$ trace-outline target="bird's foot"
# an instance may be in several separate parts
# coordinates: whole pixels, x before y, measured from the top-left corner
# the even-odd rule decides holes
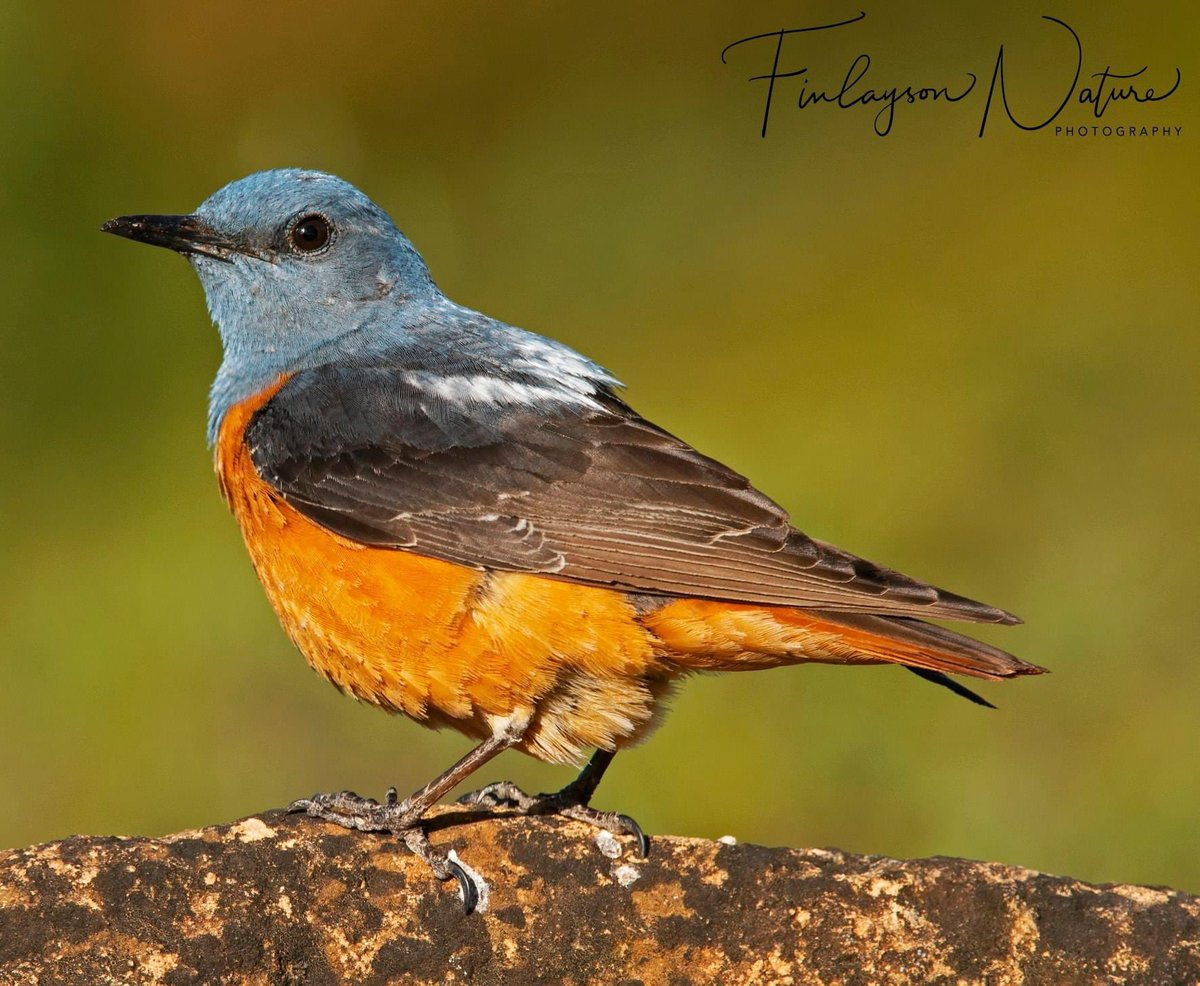
[[[636,840],[640,857],[647,858],[649,851],[649,840],[640,825],[628,815],[598,810],[589,806],[585,797],[570,784],[558,792],[529,795],[511,781],[499,781],[457,798],[457,803],[480,809],[508,809],[519,815],[557,815],[583,822],[613,833],[631,835]]]
[[[419,824],[420,816],[406,802],[399,799],[395,788],[390,788],[383,803],[347,791],[319,794],[293,801],[286,810],[290,813],[301,812],[348,828],[366,832],[386,832],[400,837],[411,852],[426,863],[439,881],[456,878],[461,891],[465,912],[471,915],[478,902],[478,888],[463,866],[443,852],[433,847],[424,828]]]
[[[304,812],[311,816],[335,823],[344,827],[369,832],[386,832],[398,834],[412,827],[418,817],[408,810],[407,806],[397,798],[396,791],[392,787],[383,803],[346,791],[316,794],[292,802],[287,809],[288,813]]]

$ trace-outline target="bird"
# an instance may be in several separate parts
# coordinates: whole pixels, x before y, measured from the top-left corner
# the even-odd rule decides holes
[[[257,172],[222,187],[190,214],[121,216],[102,225],[102,231],[182,253],[200,278],[223,355],[210,391],[207,434],[222,495],[236,519],[256,573],[286,633],[314,669],[347,695],[428,726],[454,728],[477,742],[470,752],[406,799],[390,788],[382,802],[343,790],[296,800],[289,808],[357,830],[395,834],[444,881],[456,877],[468,912],[475,904],[474,883],[457,859],[432,845],[422,821],[428,809],[496,755],[512,748],[552,764],[585,764],[575,780],[557,793],[529,795],[504,780],[458,799],[476,809],[564,815],[634,838],[643,857],[649,841],[632,817],[591,806],[596,787],[617,752],[643,740],[660,724],[674,687],[691,673],[758,670],[798,664],[899,665],[976,703],[991,704],[949,675],[995,680],[1042,673],[1045,669],[929,620],[1009,625],[1022,622],[1012,614],[873,563],[797,530],[786,511],[743,476],[634,412],[612,373],[568,346],[453,302],[437,287],[422,256],[382,208],[348,182],[322,171],[287,168]]]

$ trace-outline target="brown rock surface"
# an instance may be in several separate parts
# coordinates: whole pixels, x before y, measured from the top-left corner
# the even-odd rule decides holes
[[[578,824],[549,819],[489,818],[431,832],[435,845],[455,846],[488,883],[480,914],[464,916],[455,883],[434,883],[424,867],[391,839],[345,832],[325,823],[273,813],[160,839],[85,837],[0,853],[0,984],[213,983],[244,984],[432,983],[608,984],[740,983],[1192,983],[1200,981],[1200,900],[1177,891],[1131,886],[1097,886],[1001,865],[943,858],[903,861],[820,850],[772,849],[669,837],[655,838],[650,859],[611,858],[615,842]],[[464,816],[443,808],[435,825]]]

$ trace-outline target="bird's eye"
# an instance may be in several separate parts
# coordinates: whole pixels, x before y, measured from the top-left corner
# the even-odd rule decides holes
[[[330,242],[332,234],[331,224],[327,218],[319,214],[310,214],[300,218],[292,224],[289,234],[290,245],[298,252],[312,254],[323,250]]]

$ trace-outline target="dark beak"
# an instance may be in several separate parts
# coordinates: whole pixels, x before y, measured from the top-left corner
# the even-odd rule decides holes
[[[134,215],[115,218],[103,224],[102,231],[145,243],[165,247],[186,255],[195,254],[230,262],[232,254],[246,252],[231,238],[217,231],[200,217],[193,215]]]

